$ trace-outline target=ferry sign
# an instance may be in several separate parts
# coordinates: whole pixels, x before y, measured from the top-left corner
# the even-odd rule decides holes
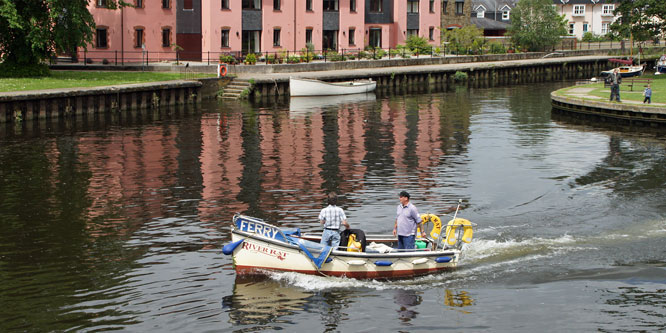
[[[277,237],[281,234],[279,228],[258,222],[253,221],[249,221],[242,218],[238,218],[236,222],[236,226],[239,230],[260,235],[264,237],[273,239],[282,240],[282,237]]]

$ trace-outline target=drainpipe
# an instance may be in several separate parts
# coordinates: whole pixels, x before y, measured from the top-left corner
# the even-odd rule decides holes
[[[121,6],[120,11],[121,9],[121,63],[124,67],[124,6]]]

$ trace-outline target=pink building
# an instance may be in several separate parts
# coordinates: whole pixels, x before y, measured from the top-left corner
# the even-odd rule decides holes
[[[318,51],[328,49],[339,50],[362,49],[367,46],[390,48],[403,43],[411,35],[418,35],[425,38],[434,46],[440,46],[440,13],[441,4],[439,0],[227,0],[125,0],[135,6],[115,10],[106,8],[106,0],[96,0],[88,6],[97,24],[95,40],[88,48],[87,58],[134,62],[147,58],[151,61],[176,59],[176,49],[181,60],[197,60],[217,59],[222,53],[257,53],[290,51],[299,51],[310,44]]]

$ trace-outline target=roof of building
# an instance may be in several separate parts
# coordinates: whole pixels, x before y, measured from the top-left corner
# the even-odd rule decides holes
[[[559,5],[566,4],[564,5],[584,4],[588,5],[587,4],[591,5],[594,4],[598,5],[605,4],[617,4],[621,1],[617,0],[553,0],[553,4]]]
[[[478,27],[479,28],[485,30],[504,30],[508,29],[509,24],[504,22],[494,20],[490,19],[484,18],[471,17],[471,23]]]
[[[498,11],[502,11],[502,8],[507,5],[512,8],[514,8],[518,2],[518,0],[472,0],[472,11],[476,11],[481,4],[485,9],[485,11],[492,12]]]

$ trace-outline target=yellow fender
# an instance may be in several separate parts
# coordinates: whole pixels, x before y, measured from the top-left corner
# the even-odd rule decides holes
[[[356,236],[355,234],[351,234],[349,237],[348,243],[347,246],[347,251],[350,252],[361,252],[361,243],[356,241]]]
[[[457,241],[456,235],[457,233],[458,227],[463,227],[463,232],[462,240],[466,243],[470,243],[472,239],[473,235],[473,230],[472,223],[468,220],[461,218],[457,218],[454,220],[450,220],[446,227],[446,244],[451,245],[455,245]]]
[[[430,234],[431,238],[437,240],[441,231],[442,227],[442,223],[440,218],[437,215],[433,214],[425,214],[421,216],[421,225],[423,225],[429,222],[433,222],[433,228],[430,232]]]

